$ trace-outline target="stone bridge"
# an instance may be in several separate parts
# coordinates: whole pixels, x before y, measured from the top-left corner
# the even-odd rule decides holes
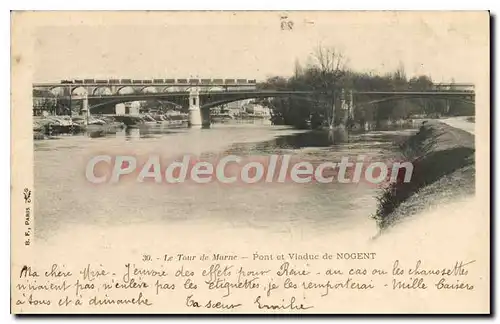
[[[187,108],[189,112],[189,122],[192,127],[202,127],[210,124],[210,108],[232,102],[246,99],[280,97],[294,97],[312,101],[325,101],[348,111],[348,115],[352,114],[355,107],[387,101],[418,98],[424,98],[445,99],[448,106],[450,100],[457,100],[474,104],[475,95],[473,86],[468,85],[461,87],[438,84],[431,90],[419,91],[369,91],[339,90],[326,93],[315,91],[281,90],[259,90],[250,80],[233,80],[229,82],[216,83],[208,79],[195,81],[199,83],[185,85],[165,83],[145,83],[119,84],[107,83],[89,83],[77,84],[73,83],[49,84],[35,84],[33,89],[43,89],[48,90],[59,98],[65,98],[70,101],[71,107],[71,100],[82,100],[83,110],[96,113],[107,107],[114,106],[120,103],[155,99],[172,103]]]

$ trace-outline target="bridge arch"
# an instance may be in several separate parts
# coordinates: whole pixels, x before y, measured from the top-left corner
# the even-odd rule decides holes
[[[89,108],[91,112],[92,111],[98,108],[100,108],[104,106],[120,104],[120,103],[124,103],[138,101],[143,101],[143,100],[135,99],[130,99],[116,98],[116,99],[98,103],[96,104],[89,104]],[[157,98],[153,97],[154,98],[145,98],[144,100],[152,100],[158,101],[170,104],[178,108],[182,108],[182,106],[178,103],[161,98]]]
[[[157,93],[155,94],[135,93],[128,95],[109,96],[109,98],[89,98],[89,105],[91,110],[100,107],[108,105],[115,105],[119,103],[148,100],[159,100],[177,105],[181,105],[186,108],[188,103],[189,93],[185,92],[177,92],[173,93]],[[199,108],[206,109],[227,103],[237,101],[248,99],[259,98],[284,97],[288,97],[317,102],[322,101],[317,98],[307,97],[313,93],[309,92],[298,93],[295,91],[279,93],[274,92],[264,93],[240,93],[236,96],[232,96],[213,101],[202,105]],[[201,101],[203,104],[204,99],[215,99],[214,97],[218,95],[226,95],[226,92],[220,92],[218,93],[201,93],[200,96]]]
[[[156,87],[152,86],[145,86],[147,87],[143,87],[140,91],[142,93],[157,93],[158,91]]]
[[[282,93],[259,93],[251,94],[251,93],[235,97],[218,100],[201,105],[200,109],[208,109],[233,102],[250,99],[267,98],[276,98],[285,97],[308,101],[313,102],[323,102],[325,101],[317,97],[312,99],[309,95],[312,93],[304,93],[284,92]]]
[[[191,86],[193,87],[187,87],[183,90],[181,91],[187,92],[188,92],[188,93],[193,91],[196,92],[200,92],[202,91],[201,87],[195,86]]]
[[[71,96],[85,96],[89,95],[89,93],[88,89],[82,86],[78,86],[80,87],[76,87],[71,90]]]
[[[68,91],[65,89],[69,89],[66,87],[53,87],[49,89],[49,92],[53,94],[54,96],[58,97],[68,95]]]
[[[162,92],[170,93],[171,92],[182,92],[183,90],[183,88],[182,87],[174,86],[168,86],[170,87],[165,87]]]
[[[112,91],[111,88],[107,87],[97,87],[92,91],[92,95],[96,96],[111,95],[112,95]]]
[[[171,108],[175,109],[180,110],[183,108],[182,105],[178,104],[178,103],[166,100],[164,100],[160,98],[161,99],[150,99],[163,104],[168,104]]]
[[[220,87],[215,86],[217,87],[212,87],[207,91],[212,92],[221,92],[225,90],[224,88]]]
[[[117,94],[121,95],[134,94],[136,93],[135,89],[131,86],[123,86],[117,89]]]

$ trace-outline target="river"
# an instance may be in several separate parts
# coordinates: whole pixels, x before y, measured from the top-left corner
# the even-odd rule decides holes
[[[337,233],[363,232],[368,235],[376,233],[375,223],[370,217],[376,210],[378,188],[371,184],[269,184],[263,183],[251,185],[223,186],[215,182],[203,185],[111,184],[93,185],[85,179],[85,167],[89,159],[96,154],[132,154],[136,155],[159,154],[164,157],[174,157],[187,153],[204,156],[232,154],[242,156],[260,156],[272,154],[289,154],[297,158],[312,161],[339,161],[342,156],[356,156],[363,154],[375,160],[385,161],[395,156],[394,141],[409,134],[410,130],[378,131],[331,137],[328,133],[300,131],[284,126],[272,126],[260,124],[216,124],[210,129],[168,129],[157,126],[123,130],[106,134],[98,133],[74,135],[64,135],[34,142],[35,158],[35,212],[36,240],[50,242],[62,237],[72,237],[78,228],[89,227],[96,236],[104,237],[113,228],[134,225],[138,228],[152,228],[159,233],[166,233],[180,228],[193,230],[209,228],[223,229],[235,233],[247,231],[284,238],[300,238],[306,240],[311,237],[322,237]]]

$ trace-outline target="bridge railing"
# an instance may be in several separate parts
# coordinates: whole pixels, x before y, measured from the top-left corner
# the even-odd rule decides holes
[[[139,84],[158,85],[231,85],[246,85],[244,84],[256,85],[256,79],[229,78],[223,79],[201,78],[175,78],[177,79],[165,78],[139,79],[133,79],[125,78],[123,79],[85,79],[63,80],[58,83],[48,83],[47,85],[69,85],[73,84],[82,85],[133,85]],[[44,84],[41,83],[37,85],[43,86]]]

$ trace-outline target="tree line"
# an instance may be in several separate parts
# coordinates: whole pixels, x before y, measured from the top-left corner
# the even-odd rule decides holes
[[[259,100],[261,104],[266,105],[272,109],[274,123],[290,125],[300,128],[319,127],[331,124],[335,125],[346,124],[347,126],[362,125],[369,123],[377,125],[383,121],[409,119],[419,116],[434,117],[445,115],[474,115],[474,106],[465,102],[450,100],[447,106],[446,99],[438,98],[407,99],[390,101],[373,102],[375,98],[369,96],[357,95],[354,103],[355,109],[350,113],[341,107],[340,100],[342,89],[346,90],[343,94],[349,102],[348,90],[353,89],[357,91],[424,91],[433,89],[434,83],[430,77],[424,75],[408,78],[401,63],[394,72],[383,74],[376,74],[356,71],[348,67],[346,58],[342,52],[333,48],[318,46],[305,66],[296,61],[294,75],[288,78],[279,76],[269,77],[266,81],[258,84],[258,88],[264,90],[314,91],[315,93],[309,96],[300,95],[280,98],[268,98]]]

